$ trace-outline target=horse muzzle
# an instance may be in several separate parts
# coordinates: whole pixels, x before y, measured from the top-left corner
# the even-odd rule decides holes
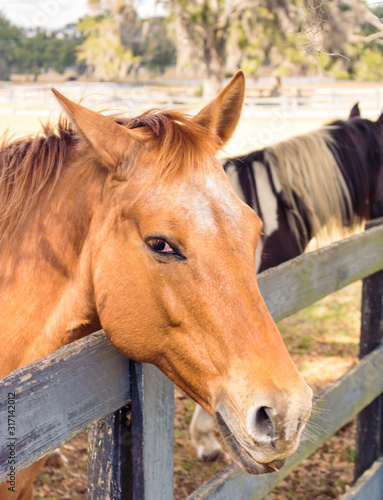
[[[235,462],[250,474],[260,474],[269,473],[280,469],[284,464],[285,459],[297,450],[301,434],[311,411],[311,403],[300,408],[296,408],[292,411],[286,410],[284,405],[279,410],[274,406],[262,404],[254,404],[246,411],[246,419],[242,419],[238,416],[242,413],[236,409],[228,398],[220,398],[215,407],[215,417],[218,424],[219,430],[227,449]]]

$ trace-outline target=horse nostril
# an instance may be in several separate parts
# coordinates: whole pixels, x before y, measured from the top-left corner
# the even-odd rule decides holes
[[[257,409],[255,416],[255,426],[257,434],[269,437],[270,438],[275,438],[275,431],[272,420],[272,412],[273,414],[272,408],[266,406],[262,406]]]

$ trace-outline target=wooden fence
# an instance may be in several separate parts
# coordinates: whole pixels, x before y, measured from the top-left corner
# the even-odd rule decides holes
[[[281,88],[276,95],[270,95],[270,88],[256,97],[249,97],[245,99],[242,118],[270,118],[272,112],[277,113],[276,117],[304,119],[345,119],[356,100],[361,102],[364,116],[376,118],[383,108],[383,87],[368,88],[358,87],[332,87],[324,88],[307,84],[303,87],[297,84],[296,87]],[[153,107],[157,108],[165,106],[175,108],[199,109],[206,103],[202,97],[192,97],[188,95],[176,96],[172,95],[172,87],[167,88],[162,86],[107,83],[92,83],[69,82],[53,84],[57,89],[69,98],[77,102],[86,97],[83,102],[85,106],[106,109],[113,109],[136,114]],[[0,114],[4,115],[45,117],[59,114],[60,110],[48,84],[16,85],[0,83]],[[257,87],[253,87],[253,93]]]
[[[173,496],[173,385],[159,370],[150,365],[133,362],[123,357],[107,340],[101,331],[63,348],[42,359],[15,371],[0,381],[0,482],[12,479],[13,470],[8,459],[14,460],[14,467],[19,471],[89,427],[89,453],[88,480],[89,498],[93,500],[170,500]],[[312,415],[311,421],[317,430],[315,441],[303,441],[295,454],[289,458],[279,473],[256,476],[246,475],[233,464],[190,495],[187,499],[232,500],[259,499],[266,494],[296,466],[359,412],[357,450],[357,474],[361,476],[352,490],[344,496],[343,500],[358,499],[381,500],[383,496],[383,463],[381,446],[383,374],[383,242],[383,226],[369,228],[363,233],[307,255],[302,256],[259,275],[259,283],[262,294],[273,317],[277,321],[300,310],[323,297],[359,279],[365,278],[363,288],[361,354],[363,358],[360,363],[318,395],[315,405],[323,411]]]

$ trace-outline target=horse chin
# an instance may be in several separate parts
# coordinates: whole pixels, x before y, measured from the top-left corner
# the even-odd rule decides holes
[[[277,471],[284,465],[285,461],[280,459],[270,461],[267,463],[263,463],[259,462],[253,458],[248,450],[241,446],[237,439],[226,423],[220,411],[221,410],[215,410],[215,417],[218,424],[219,430],[229,453],[235,462],[248,473],[253,475],[257,475],[269,473]]]

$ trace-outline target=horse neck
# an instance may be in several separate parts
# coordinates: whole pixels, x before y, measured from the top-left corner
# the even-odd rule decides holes
[[[90,177],[75,174],[80,165],[72,164],[64,169],[54,188],[48,185],[42,190],[31,212],[10,241],[0,254],[0,261],[6,264],[3,270],[5,274],[0,289],[0,309],[8,312],[0,318],[0,343],[7,346],[0,356],[6,361],[0,360],[1,372],[2,377],[11,370],[44,356],[70,341],[96,330],[99,325],[92,298],[92,285],[89,267],[89,247],[87,243],[90,226],[96,203],[100,199],[104,176],[96,172]]]

